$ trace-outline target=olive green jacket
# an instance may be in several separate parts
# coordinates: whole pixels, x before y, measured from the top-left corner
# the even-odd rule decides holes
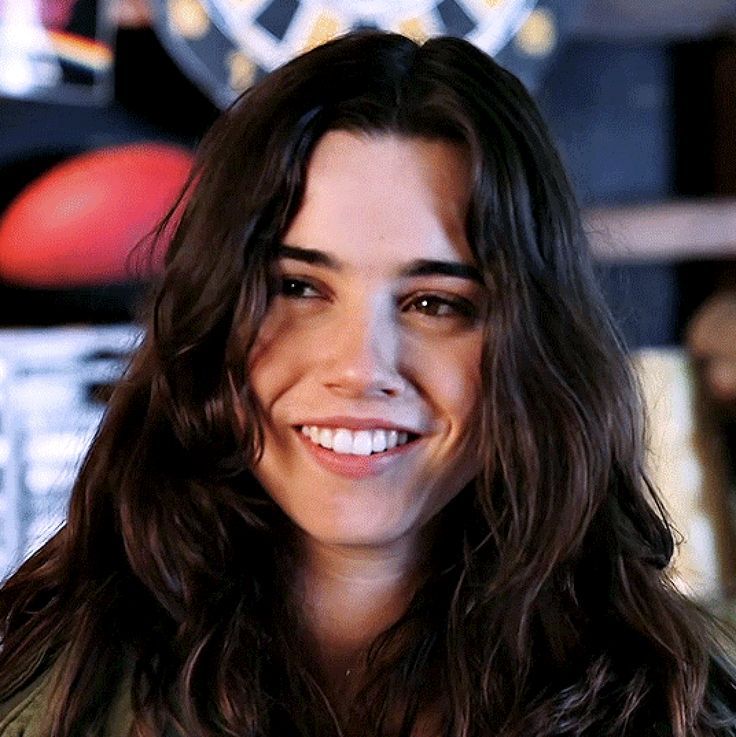
[[[0,706],[0,737],[44,737],[40,731],[52,693],[55,669],[51,668],[32,683]],[[131,675],[122,679],[120,687],[108,713],[104,729],[99,737],[128,737],[133,717],[131,702]]]
[[[0,737],[45,737],[41,731],[47,707],[52,695],[55,669],[53,667],[35,681],[8,701],[0,705]],[[130,670],[122,680],[109,710],[103,731],[95,737],[128,737],[132,725],[133,715],[131,700],[132,674]],[[670,728],[663,724],[653,726],[652,731],[646,733],[652,737],[668,737],[672,734]],[[167,730],[166,737],[171,734]]]

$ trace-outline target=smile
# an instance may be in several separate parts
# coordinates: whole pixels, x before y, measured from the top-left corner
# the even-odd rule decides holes
[[[412,438],[408,432],[382,428],[359,430],[354,431],[347,428],[331,428],[303,425],[300,429],[302,434],[313,443],[340,455],[368,456],[386,451],[407,444]]]

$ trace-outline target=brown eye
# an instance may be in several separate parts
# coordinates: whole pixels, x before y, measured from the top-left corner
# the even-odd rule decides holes
[[[416,297],[405,304],[402,309],[408,312],[417,312],[428,317],[447,318],[458,317],[469,320],[477,318],[477,310],[469,301],[462,298],[436,295],[426,294]]]
[[[323,295],[313,285],[306,281],[301,279],[289,277],[282,277],[280,281],[279,294],[285,297],[295,299],[312,299],[321,297]]]

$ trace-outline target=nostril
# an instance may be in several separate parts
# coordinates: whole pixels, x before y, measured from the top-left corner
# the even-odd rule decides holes
[[[322,383],[326,388],[347,396],[365,396],[397,398],[405,391],[406,383],[399,377],[395,379],[354,371],[345,371],[341,373],[332,374]]]

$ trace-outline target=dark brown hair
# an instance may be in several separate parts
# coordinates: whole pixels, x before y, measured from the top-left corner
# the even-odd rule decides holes
[[[434,704],[440,715],[440,734],[455,737],[649,736],[698,737],[733,734],[734,672],[716,644],[706,617],[672,588],[665,570],[673,551],[673,535],[644,473],[640,409],[631,369],[597,288],[572,191],[535,105],[518,81],[472,45],[457,39],[435,38],[421,45],[394,34],[360,32],[319,47],[277,70],[244,94],[207,135],[181,206],[160,231],[175,229],[143,342],[113,397],[74,489],[66,526],[8,580],[0,592],[0,697],[8,697],[58,660],[62,665],[46,728],[53,737],[95,734],[126,663],[133,664],[134,735],[150,737],[171,727],[187,737],[361,734],[409,737],[417,716]],[[263,443],[259,411],[248,386],[247,357],[269,302],[268,265],[272,248],[300,205],[310,153],[326,130],[450,140],[467,146],[472,159],[473,197],[467,220],[468,237],[491,294],[483,367],[484,398],[477,439],[484,465],[481,474],[442,512],[433,572],[416,594],[406,614],[370,648],[371,679],[354,705],[351,724],[339,726],[299,647],[302,615],[291,597],[291,526],[250,472]],[[235,413],[248,418],[243,433]]]

